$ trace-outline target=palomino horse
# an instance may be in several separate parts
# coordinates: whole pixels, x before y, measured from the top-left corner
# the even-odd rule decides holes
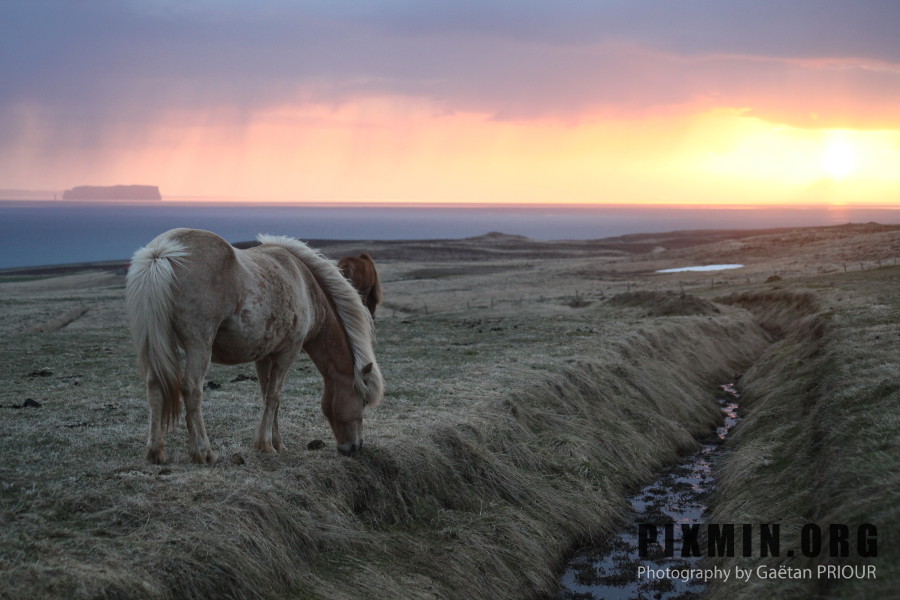
[[[364,303],[374,318],[376,308],[382,301],[382,286],[373,260],[367,253],[362,253],[357,257],[344,257],[338,263],[338,267],[345,277],[350,281],[360,294]]]
[[[309,355],[324,379],[321,407],[330,424],[340,452],[349,455],[363,446],[362,425],[364,407],[378,403],[383,395],[383,380],[373,354],[373,324],[359,297],[335,265],[299,241],[287,237],[259,236],[260,246],[240,251],[212,232],[188,229],[175,229],[162,234],[135,253],[126,280],[126,308],[142,374],[146,382],[151,415],[146,457],[153,463],[165,462],[162,426],[172,427],[179,418],[183,398],[191,459],[199,463],[214,462],[201,411],[202,385],[211,360],[222,365],[254,362],[264,402],[263,414],[255,435],[254,448],[267,452],[285,449],[277,423],[280,397],[288,371],[301,349]]]

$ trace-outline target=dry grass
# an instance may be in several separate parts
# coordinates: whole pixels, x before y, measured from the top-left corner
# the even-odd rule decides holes
[[[552,592],[562,559],[574,541],[605,533],[623,511],[625,494],[713,428],[719,414],[708,390],[752,364],[776,334],[787,337],[744,379],[765,389],[792,375],[799,382],[785,393],[805,398],[841,396],[836,418],[860,421],[830,446],[853,452],[806,455],[829,467],[839,484],[873,456],[866,428],[873,415],[850,401],[865,388],[851,370],[828,372],[816,396],[802,384],[823,371],[819,357],[844,351],[842,337],[860,340],[897,316],[895,295],[878,310],[870,299],[880,287],[858,288],[881,271],[833,275],[833,280],[789,280],[786,286],[814,283],[821,289],[774,289],[759,282],[692,283],[647,273],[666,257],[625,258],[607,248],[560,245],[540,259],[546,247],[495,237],[471,242],[390,247],[393,258],[380,261],[388,304],[379,314],[377,354],[388,385],[385,402],[367,418],[367,449],[357,458],[340,457],[316,405],[321,381],[306,359],[297,363],[285,391],[282,424],[289,450],[273,457],[249,450],[260,406],[251,367],[213,367],[207,378],[220,386],[208,392],[205,410],[211,441],[223,460],[209,468],[187,463],[183,430],[166,437],[173,463],[158,468],[142,462],[147,409],[123,320],[121,280],[81,274],[0,284],[2,353],[6,384],[0,392],[0,515],[0,597],[213,598],[528,598]],[[817,478],[790,507],[849,506],[888,525],[898,522],[884,489],[868,501],[826,504],[820,500],[838,495]],[[769,439],[769,428],[748,426],[737,445],[757,465],[786,451],[774,443],[805,425],[779,416],[784,431]],[[733,484],[722,495],[728,522],[742,522],[763,487]],[[864,364],[880,382],[879,414],[896,401],[883,372],[894,356],[878,351]],[[90,310],[59,330],[34,333],[34,328],[85,307]],[[879,232],[834,241],[837,249],[856,244]],[[896,420],[872,425],[895,440]],[[896,449],[887,442],[874,449],[895,461]],[[314,438],[326,441],[323,451],[305,449]],[[874,486],[880,482],[871,464],[864,478]],[[40,403],[40,408],[18,408],[28,397]],[[812,405],[822,412],[832,401],[819,400]],[[480,258],[477,269],[466,271],[473,256]],[[727,302],[709,301],[724,292]]]

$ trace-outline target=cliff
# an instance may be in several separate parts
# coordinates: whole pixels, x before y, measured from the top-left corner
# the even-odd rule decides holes
[[[77,186],[63,193],[63,200],[161,200],[161,195],[158,186],[136,185],[117,185],[113,186]]]

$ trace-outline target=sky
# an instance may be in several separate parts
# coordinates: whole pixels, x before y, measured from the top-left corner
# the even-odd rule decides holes
[[[895,0],[506,0],[361,0],[356,2],[275,0],[4,0],[0,6],[0,189],[63,190],[77,185],[158,184],[165,199],[204,197],[303,202],[455,202],[899,205],[900,189],[900,3]]]

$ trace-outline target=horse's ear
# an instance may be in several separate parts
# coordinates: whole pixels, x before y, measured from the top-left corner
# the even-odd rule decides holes
[[[371,373],[373,369],[373,364],[374,363],[370,362],[361,369],[361,374],[365,376]]]

